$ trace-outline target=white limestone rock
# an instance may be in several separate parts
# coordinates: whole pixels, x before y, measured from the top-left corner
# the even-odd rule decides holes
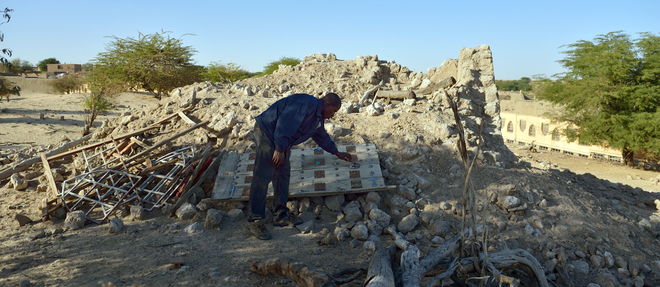
[[[351,230],[351,237],[363,241],[363,240],[367,240],[369,235],[368,229],[365,225],[361,224],[356,224]]]
[[[406,216],[405,216],[397,226],[397,228],[400,232],[405,233],[412,231],[415,227],[419,224],[420,220],[418,216],[414,214],[410,214]]]
[[[195,206],[190,203],[184,203],[176,212],[176,216],[181,220],[187,220],[193,218],[197,211],[195,207]]]
[[[24,190],[28,185],[28,183],[23,176],[17,173],[13,173],[10,178],[10,182],[15,190]]]
[[[341,125],[332,123],[326,123],[324,127],[325,127],[326,132],[332,137],[338,137],[342,135],[343,129]]]
[[[340,211],[343,204],[345,200],[344,195],[337,195],[333,196],[329,196],[325,198],[325,203],[328,208],[332,211]]]
[[[213,123],[212,129],[219,133],[219,137],[220,136],[224,135],[232,131],[233,127],[237,124],[236,111],[232,111],[223,117],[216,120],[218,121],[214,125]]]
[[[391,218],[391,216],[385,212],[379,209],[375,208],[370,210],[369,215],[369,219],[370,219],[377,222],[380,226],[385,227],[389,226]]]
[[[75,211],[67,213],[67,214],[64,225],[64,229],[67,230],[75,230],[83,227],[86,220],[85,213],[82,211]]]
[[[346,205],[343,209],[343,213],[345,214],[345,220],[348,222],[355,222],[360,221],[363,217],[363,216],[360,210],[360,206],[359,202],[355,201],[352,201]]]

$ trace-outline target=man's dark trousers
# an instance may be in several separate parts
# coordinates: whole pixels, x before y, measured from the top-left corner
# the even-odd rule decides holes
[[[273,210],[276,214],[277,218],[282,217],[281,213],[286,212],[286,204],[288,200],[288,195],[290,179],[290,149],[286,149],[284,162],[279,167],[275,167],[272,161],[273,154],[275,150],[274,145],[271,141],[260,128],[258,124],[256,124],[253,132],[256,149],[256,156],[253,171],[253,176],[251,184],[249,197],[250,203],[250,215],[248,220],[253,221],[259,219],[265,218],[266,199],[268,190],[268,184],[272,181],[274,189]]]

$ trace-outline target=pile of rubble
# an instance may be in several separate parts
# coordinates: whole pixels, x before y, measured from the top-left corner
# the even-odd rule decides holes
[[[54,153],[45,158],[57,168],[42,170],[40,166],[15,172],[7,186],[17,189],[30,188],[26,182],[38,178],[38,192],[48,190],[50,214],[57,204],[53,197],[65,199],[62,210],[75,211],[76,207],[66,204],[66,199],[81,194],[77,189],[66,189],[95,171],[106,169],[105,159],[116,158],[115,164],[123,176],[136,175],[149,179],[158,165],[179,166],[190,173],[204,173],[191,167],[193,162],[208,162],[209,178],[213,176],[212,162],[220,157],[220,151],[245,152],[254,148],[250,137],[255,117],[278,99],[297,93],[307,93],[319,96],[333,91],[343,98],[342,110],[326,123],[326,128],[337,143],[373,143],[378,145],[381,168],[387,184],[397,185],[395,191],[310,198],[289,201],[291,211],[306,219],[300,231],[320,233],[323,238],[319,243],[330,245],[348,241],[350,246],[381,251],[385,240],[399,241],[406,249],[413,245],[423,254],[432,254],[437,246],[447,246],[462,229],[462,216],[470,210],[461,199],[467,171],[460,159],[457,145],[461,137],[450,102],[456,103],[469,158],[476,157],[477,165],[470,178],[476,191],[477,233],[489,232],[487,252],[503,251],[510,248],[523,250],[539,261],[544,277],[559,286],[582,285],[595,282],[603,286],[653,286],[660,278],[660,249],[656,237],[660,232],[657,197],[642,190],[590,177],[551,169],[531,169],[520,164],[504,144],[500,132],[499,105],[490,48],[483,46],[462,49],[458,59],[450,59],[425,73],[415,72],[393,61],[380,60],[377,56],[358,57],[354,60],[338,60],[334,54],[312,54],[297,66],[281,66],[273,75],[230,83],[198,83],[176,89],[156,107],[129,110],[106,122],[89,136],[90,145],[107,142],[90,149],[95,158],[79,152],[54,160]],[[175,214],[182,220],[201,222],[209,229],[216,228],[225,217],[237,220],[243,217],[244,204],[217,205],[204,200],[212,188],[211,181],[191,183],[186,191],[176,194],[182,175],[163,168],[160,173],[174,182],[160,202],[144,200],[150,186],[134,189],[119,188],[127,183],[140,186],[126,179],[106,189],[127,199],[112,204],[132,205],[131,212],[138,219],[145,208],[159,208],[166,214]],[[53,148],[37,148],[0,154],[1,174]],[[111,230],[121,230],[121,222],[111,219],[111,211],[92,219],[93,210],[67,213],[72,226],[79,226],[87,220],[110,221]],[[317,230],[314,219],[323,213],[334,215],[334,230]],[[180,157],[171,163],[160,158],[178,150]],[[99,175],[93,175],[94,183],[107,185]],[[189,226],[191,233],[202,226],[194,223]],[[186,148],[192,151],[186,155],[180,150]],[[138,135],[124,136],[145,129]],[[314,146],[312,141],[302,146]]]

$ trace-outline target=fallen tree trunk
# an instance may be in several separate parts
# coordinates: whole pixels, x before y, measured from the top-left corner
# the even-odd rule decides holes
[[[411,99],[415,99],[416,98],[416,94],[412,91],[404,91],[382,90],[378,90],[376,94],[377,99],[378,98],[385,98],[399,100]]]
[[[41,162],[41,156],[37,156],[32,158],[25,160],[4,171],[0,172],[0,180],[3,180],[9,177],[13,174],[19,172],[29,169],[34,164]],[[89,139],[92,135],[90,134],[75,140],[68,142],[61,146],[46,153],[45,156],[52,156],[66,151],[71,148],[76,146],[84,142]]]
[[[420,260],[420,266],[419,271],[421,276],[423,276],[427,273],[440,262],[446,258],[449,258],[451,254],[455,253],[460,247],[461,234],[456,234],[451,238],[443,243]],[[471,229],[467,228],[465,232],[469,233]]]
[[[364,286],[367,287],[388,287],[395,286],[394,276],[392,269],[392,263],[397,246],[393,244],[385,248],[379,249],[375,254],[369,266]]]
[[[403,252],[401,256],[401,266],[403,287],[416,287],[420,286],[420,282],[421,278],[419,270],[420,268],[420,252],[416,245],[409,245],[408,249]]]

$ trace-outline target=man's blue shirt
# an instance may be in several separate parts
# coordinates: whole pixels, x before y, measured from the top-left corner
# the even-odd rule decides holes
[[[319,99],[307,94],[295,94],[279,100],[272,105],[260,115],[256,117],[256,121],[261,129],[274,145],[275,150],[279,152],[283,152],[293,146],[304,142],[311,137],[318,145],[326,151],[335,155],[338,151],[335,144],[327,133],[324,128],[324,119],[322,113],[323,100]]]

